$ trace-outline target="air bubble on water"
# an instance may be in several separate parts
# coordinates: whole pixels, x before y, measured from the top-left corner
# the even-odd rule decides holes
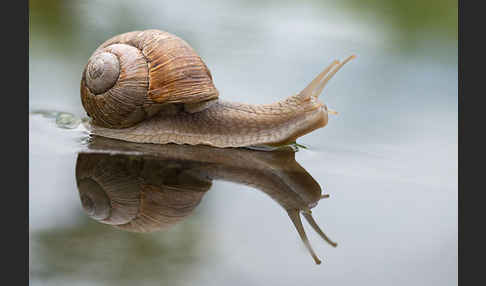
[[[78,117],[70,113],[62,112],[60,112],[56,117],[56,125],[61,128],[69,129],[73,129],[78,127],[81,123],[81,118]]]
[[[65,112],[56,111],[48,110],[37,110],[35,111],[30,112],[30,115],[40,115],[44,117],[45,118],[51,119],[55,119],[56,125],[57,127],[65,129],[74,129],[78,127],[81,123],[85,121],[83,117],[83,119],[71,113]]]
[[[88,135],[89,136],[86,136],[79,138],[78,142],[82,144],[80,145],[89,145],[92,141],[92,137]]]

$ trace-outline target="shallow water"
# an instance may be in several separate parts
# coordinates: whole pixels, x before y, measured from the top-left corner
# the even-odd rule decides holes
[[[135,6],[124,1],[125,12],[112,10],[114,3],[96,8],[87,3],[67,7],[86,19],[67,39],[60,37],[44,41],[40,26],[31,27],[30,55],[29,174],[30,276],[32,285],[234,285],[300,285],[333,283],[340,285],[457,285],[457,42],[434,38],[432,33],[421,35],[415,44],[405,47],[396,46],[386,23],[356,20],[353,13],[309,3],[301,6],[278,7],[271,2],[263,7],[219,3],[217,13],[209,5],[190,6],[201,12],[193,17],[181,17],[186,6],[155,4],[144,9],[144,16],[127,17],[130,21],[120,25],[99,16],[104,12],[129,13]],[[324,90],[323,101],[340,114],[331,117],[327,126],[298,139],[305,147],[294,153],[273,153],[240,149],[223,150],[201,147],[125,144],[100,138],[89,138],[78,119],[85,116],[79,98],[79,82],[82,68],[90,54],[110,34],[143,28],[160,28],[176,33],[194,46],[211,69],[217,87],[225,99],[253,103],[269,103],[298,92],[335,58],[342,59],[353,53],[359,56],[335,76]],[[146,233],[131,232],[100,222],[86,211],[93,208],[92,198],[81,200],[80,191],[96,189],[91,183],[79,184],[83,171],[104,175],[118,186],[127,186],[129,179],[143,180],[145,189],[163,184],[196,192],[179,216],[166,222],[165,229]],[[312,215],[329,239],[338,243],[335,248],[324,240],[303,220],[304,229],[315,252],[323,263],[316,265],[300,238],[286,210],[305,206],[311,206]],[[62,41],[80,44],[75,50],[64,47]],[[330,194],[329,198],[318,200],[317,194]],[[135,171],[127,171],[131,163]],[[163,18],[154,11],[163,11]],[[240,163],[234,169],[231,162]],[[33,113],[39,110],[54,112]]]

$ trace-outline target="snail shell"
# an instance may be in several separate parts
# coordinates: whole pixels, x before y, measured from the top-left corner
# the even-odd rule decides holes
[[[139,232],[152,232],[170,227],[191,214],[193,210],[200,202],[205,193],[211,186],[211,182],[193,175],[190,171],[191,166],[176,161],[158,160],[148,157],[141,157],[125,155],[93,154],[79,153],[76,168],[76,178],[80,199],[84,210],[93,219],[126,231]]]
[[[213,83],[210,71],[202,60],[186,42],[178,37],[167,32],[156,30],[130,32],[118,35],[108,40],[96,49],[90,58],[82,74],[81,87],[81,98],[83,106],[96,125],[111,128],[122,128],[131,126],[155,114],[165,105],[173,103],[182,103],[186,104],[208,102],[217,98],[219,94]]]

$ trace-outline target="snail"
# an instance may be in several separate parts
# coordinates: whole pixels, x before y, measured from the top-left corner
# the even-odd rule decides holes
[[[201,145],[197,146],[171,144],[159,145],[125,142],[97,136],[93,136],[87,150],[79,152],[76,165],[76,180],[83,209],[92,219],[125,231],[140,232],[151,232],[166,229],[180,222],[191,214],[211,187],[213,180],[222,180],[250,186],[264,192],[285,209],[306,247],[317,264],[321,263],[311,246],[303,228],[300,216],[301,213],[312,227],[326,242],[335,247],[337,244],[328,238],[313,219],[311,209],[317,205],[320,199],[327,196],[321,194],[321,188],[308,172],[295,161],[295,152],[289,148],[274,152],[264,152],[238,148],[224,149]]]
[[[88,127],[93,134],[130,142],[163,144],[170,143],[196,145],[208,145],[216,147],[277,146],[294,142],[297,138],[326,125],[328,121],[328,113],[334,113],[317,98],[326,84],[343,65],[355,57],[353,54],[342,62],[334,61],[303,90],[297,94],[275,103],[255,105],[225,101],[219,98],[219,93],[214,84],[212,76],[207,66],[188,43],[173,34],[158,30],[146,30],[129,32],[112,37],[97,48],[89,59],[82,74],[80,93],[82,104],[91,122]]]

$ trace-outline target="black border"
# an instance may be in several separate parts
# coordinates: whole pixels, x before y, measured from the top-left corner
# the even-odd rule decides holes
[[[2,185],[2,205],[0,213],[2,221],[3,261],[5,266],[2,272],[2,279],[6,284],[21,285],[28,285],[29,274],[28,270],[29,262],[29,254],[28,193],[29,189],[28,156],[29,152],[28,121],[28,94],[29,90],[28,77],[29,17],[27,1],[13,1],[4,6],[1,22],[2,30],[2,61],[1,66],[2,90],[1,101],[3,108],[0,119],[2,123],[1,138],[3,154],[1,163]]]
[[[458,63],[458,191],[458,262],[459,284],[468,285],[484,285],[484,258],[481,249],[484,244],[482,232],[485,224],[484,216],[485,201],[479,197],[484,194],[484,183],[480,180],[484,175],[483,151],[486,141],[482,138],[485,132],[484,105],[479,101],[485,97],[484,75],[484,53],[486,49],[483,43],[485,22],[484,10],[480,1],[469,1],[463,0],[458,2],[459,6],[458,28],[458,50],[459,54]],[[470,224],[469,231],[464,230]],[[466,43],[465,38],[470,39]]]

